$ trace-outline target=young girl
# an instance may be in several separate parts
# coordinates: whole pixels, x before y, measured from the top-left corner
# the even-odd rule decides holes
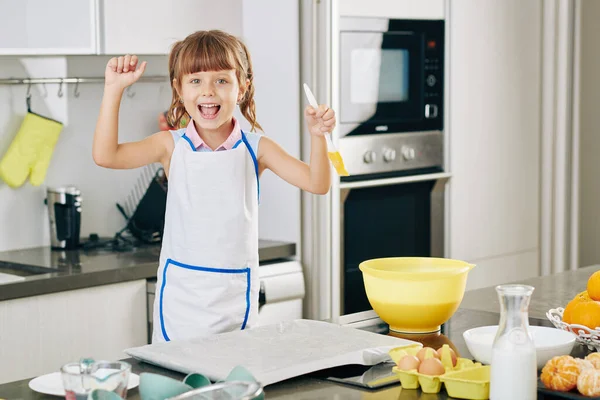
[[[185,339],[252,327],[258,316],[258,204],[261,173],[267,168],[289,183],[312,193],[326,194],[330,186],[330,169],[324,134],[335,127],[335,112],[322,104],[318,110],[308,106],[303,113],[311,136],[311,153],[309,165],[289,155],[269,137],[250,132],[242,132],[233,114],[237,104],[254,131],[262,128],[256,120],[252,63],[246,46],[235,37],[220,31],[199,31],[175,44],[169,58],[169,71],[173,97],[168,116],[170,126],[180,127],[185,119],[187,125],[179,130],[158,132],[138,142],[119,143],[117,134],[119,106],[124,90],[139,79],[145,70],[146,61],[138,65],[138,57],[129,55],[110,59],[105,70],[105,89],[93,141],[93,159],[99,166],[116,169],[135,168],[157,162],[161,163],[168,178],[169,186],[161,253],[157,277],[157,294],[154,306],[154,321],[153,342]]]

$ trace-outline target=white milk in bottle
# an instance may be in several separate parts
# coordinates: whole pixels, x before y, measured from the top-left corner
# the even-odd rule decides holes
[[[534,288],[526,285],[501,285],[496,287],[500,301],[501,315],[498,330],[492,347],[490,394],[490,400],[505,400],[509,399],[532,400],[537,399],[537,366],[535,346],[528,332],[528,306]]]

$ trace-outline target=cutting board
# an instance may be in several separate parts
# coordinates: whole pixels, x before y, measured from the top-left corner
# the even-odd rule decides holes
[[[355,329],[321,321],[307,320],[296,320],[261,326],[246,330],[230,332],[202,338],[153,344],[124,350],[127,354],[136,359],[186,374],[191,373],[200,373],[215,381],[224,379],[235,366],[241,365],[250,371],[264,386],[323,369],[352,364],[372,365],[391,360],[387,352],[392,348],[420,343],[398,338]]]

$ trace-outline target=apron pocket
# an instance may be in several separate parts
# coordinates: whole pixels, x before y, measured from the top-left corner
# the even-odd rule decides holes
[[[214,268],[184,264],[168,258],[162,272],[162,283],[159,289],[159,317],[162,335],[165,341],[198,337],[241,329],[243,330],[246,326],[250,309],[250,293],[251,271],[249,267],[233,269],[221,268]]]

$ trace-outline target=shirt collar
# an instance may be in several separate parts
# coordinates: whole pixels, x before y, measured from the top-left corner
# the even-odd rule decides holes
[[[234,124],[232,131],[225,141],[219,146],[217,148],[215,151],[226,150],[231,150],[236,143],[241,139],[241,129],[237,120],[232,116],[232,120]],[[192,142],[192,143],[197,150],[203,147],[210,150],[210,148],[202,139],[195,128],[194,122],[190,118],[190,121],[186,129],[186,135]]]

